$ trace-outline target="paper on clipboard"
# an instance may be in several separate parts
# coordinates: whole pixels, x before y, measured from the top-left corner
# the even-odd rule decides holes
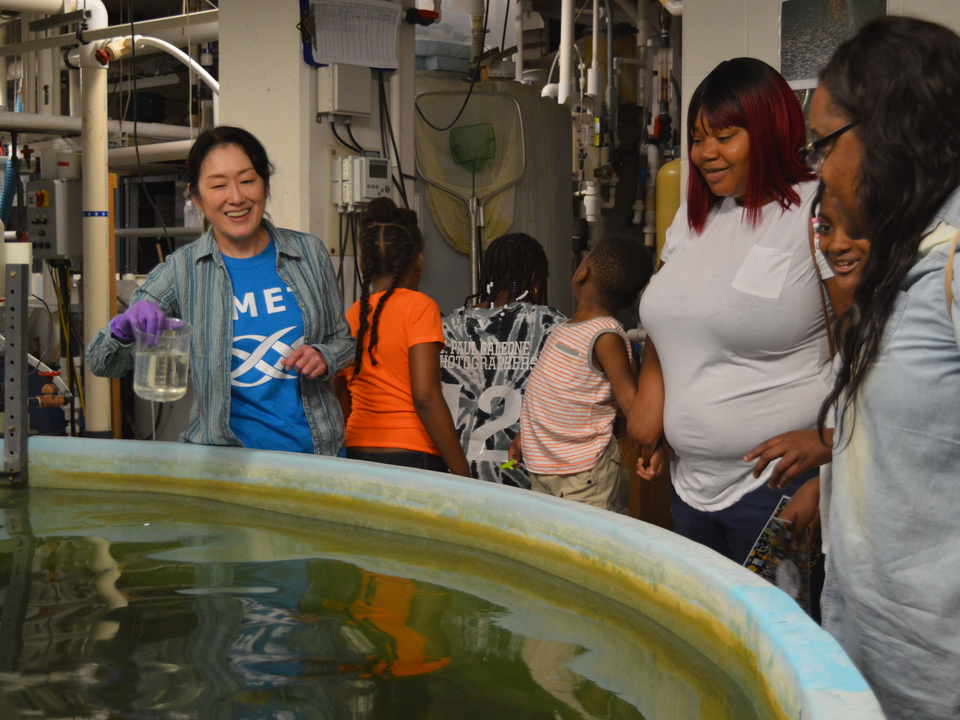
[[[384,69],[397,69],[398,65],[396,53],[397,31],[400,22],[401,4],[379,0],[310,0],[310,10],[313,22],[313,59],[316,64],[325,65],[337,63]]]

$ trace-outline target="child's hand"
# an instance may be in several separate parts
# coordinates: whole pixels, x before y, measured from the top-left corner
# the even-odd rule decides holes
[[[798,489],[780,514],[781,519],[791,521],[794,525],[794,538],[798,538],[801,533],[809,527],[811,542],[816,542],[820,534],[821,520],[819,510],[820,488],[820,477],[808,481]]]
[[[514,464],[522,462],[522,451],[520,441],[520,433],[518,433],[510,445],[508,452],[508,456],[509,460],[514,462]]]
[[[668,457],[667,451],[663,444],[658,444],[651,452],[648,445],[640,450],[637,464],[637,476],[647,481],[651,481],[660,475],[664,468]]]

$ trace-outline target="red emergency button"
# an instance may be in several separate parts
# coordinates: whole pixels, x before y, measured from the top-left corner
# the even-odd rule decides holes
[[[36,193],[36,207],[41,208],[45,208],[50,206],[50,192],[47,190],[37,190]]]

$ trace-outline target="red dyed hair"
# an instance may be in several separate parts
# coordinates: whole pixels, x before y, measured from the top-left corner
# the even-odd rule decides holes
[[[743,127],[749,137],[749,169],[744,205],[747,218],[753,225],[759,220],[762,206],[772,198],[785,210],[801,201],[792,185],[815,177],[798,154],[806,142],[805,122],[802,109],[794,93],[780,74],[768,64],[753,58],[737,58],[721,63],[702,81],[692,96],[687,117],[688,145],[692,145],[692,136],[697,118],[702,112],[703,124],[716,131],[731,127]],[[710,209],[722,200],[711,191],[690,157],[687,196],[689,226],[698,234],[702,232]]]

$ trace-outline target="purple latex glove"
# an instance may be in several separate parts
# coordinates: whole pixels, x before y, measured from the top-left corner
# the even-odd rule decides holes
[[[139,328],[142,332],[156,336],[160,334],[166,326],[166,319],[164,311],[154,303],[148,300],[140,300],[132,305],[123,313],[114,318],[110,324],[110,332],[119,342],[128,343],[135,341],[135,328]]]

